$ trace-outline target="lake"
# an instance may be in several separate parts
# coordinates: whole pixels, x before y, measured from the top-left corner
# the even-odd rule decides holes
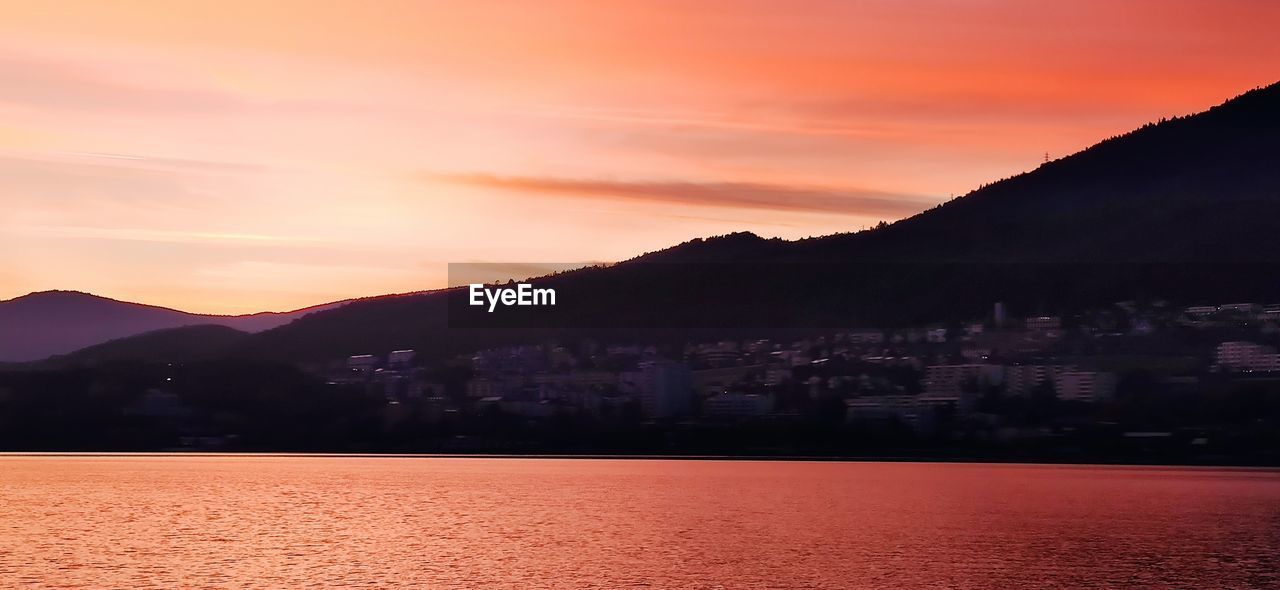
[[[773,589],[806,588],[1280,588],[1280,471],[1234,469],[856,462],[248,456],[42,456],[0,455],[0,587],[105,588],[303,587]]]

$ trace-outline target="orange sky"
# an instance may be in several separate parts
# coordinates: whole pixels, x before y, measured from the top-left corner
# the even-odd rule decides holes
[[[288,309],[346,297],[442,287],[448,262],[554,262],[616,260],[695,237],[741,230],[790,238],[852,230],[916,212],[985,182],[1022,171],[1161,116],[1196,112],[1255,86],[1280,80],[1280,2],[1095,1],[1051,3],[1016,1],[730,1],[352,2],[0,2],[0,283],[0,299],[44,289],[73,289],[196,311],[227,313]]]

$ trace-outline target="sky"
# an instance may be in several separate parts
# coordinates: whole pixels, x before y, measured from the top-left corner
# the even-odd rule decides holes
[[[1192,113],[1280,78],[1280,3],[1270,1],[1088,0],[1067,3],[994,0],[872,1],[643,0],[218,2],[0,1],[0,300],[47,289],[69,289],[198,312],[233,313],[291,309],[350,297],[421,290],[446,285],[448,264],[617,261],[691,239],[743,230],[791,239],[859,229],[908,216],[994,180],[1024,171],[1160,117]]]

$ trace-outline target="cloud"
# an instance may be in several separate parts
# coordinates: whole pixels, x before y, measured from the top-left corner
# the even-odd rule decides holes
[[[62,151],[50,153],[11,156],[0,153],[0,177],[6,180],[0,188],[0,196],[20,202],[41,203],[58,202],[70,213],[74,204],[98,205],[109,204],[187,209],[212,197],[198,188],[211,183],[234,181],[276,170],[263,165],[229,161],[168,157],[158,157],[129,154]]]
[[[265,165],[242,162],[202,159],[146,156],[120,153],[90,152],[74,152],[69,151],[57,153],[59,156],[82,159],[86,161],[108,162],[123,167],[141,169],[159,169],[186,172],[230,173],[253,172],[264,172],[271,169]]]
[[[64,59],[23,55],[18,57],[0,56],[0,103],[28,108],[109,115],[182,116],[242,116],[256,114],[268,116],[295,115],[302,113],[328,115],[350,115],[370,112],[368,105],[320,98],[275,98],[231,91],[201,83],[173,79],[157,69],[148,76],[127,75],[152,64]]]
[[[12,210],[55,218],[61,225],[74,218],[93,218],[103,214],[114,217],[132,214],[150,216],[169,214],[183,216],[205,215],[216,209],[226,209],[228,190],[250,175],[262,174],[270,170],[264,166],[225,161],[156,157],[122,154],[58,152],[17,156],[0,155],[0,177],[6,181],[0,187],[0,198],[9,201]]]
[[[6,81],[0,88],[0,102],[45,108],[56,107],[78,110],[103,109],[115,111],[154,112],[224,111],[243,107],[243,101],[226,93],[204,90],[136,86],[115,80],[106,74],[78,63],[39,59],[2,58],[0,62],[0,77]]]
[[[63,213],[75,213],[77,206],[102,207],[160,207],[171,208],[180,203],[196,202],[198,196],[187,185],[180,174],[156,167],[148,168],[145,161],[107,159],[16,157],[0,157],[0,176],[6,180],[0,188],[0,195],[13,202]]]
[[[510,191],[575,197],[604,198],[713,207],[872,216],[899,217],[916,213],[933,205],[935,201],[919,195],[862,189],[835,189],[759,184],[755,183],[626,181],[480,175],[448,176],[452,181],[470,185]]]
[[[312,237],[231,232],[172,230],[137,228],[96,227],[78,226],[30,226],[17,229],[15,233],[46,237],[149,242],[176,244],[258,244],[262,245],[307,247],[312,245],[328,243],[326,239]]]
[[[873,137],[891,133],[892,129],[882,124],[850,124],[834,120],[783,118],[754,116],[750,117],[720,113],[659,111],[632,109],[542,108],[538,109],[526,109],[525,113],[534,116],[551,118],[574,119],[642,126],[655,126],[663,129],[682,128],[700,128],[769,133],[828,136]]]

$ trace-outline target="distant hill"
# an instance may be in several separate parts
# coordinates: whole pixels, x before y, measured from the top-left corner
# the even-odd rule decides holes
[[[280,313],[268,312],[249,315],[227,316],[194,314],[167,308],[126,302],[74,291],[46,291],[0,301],[0,362],[20,362],[40,360],[55,355],[62,355],[103,342],[158,330],[186,326],[214,324],[246,332],[258,332],[283,325],[307,314],[340,305],[336,303]]]
[[[1024,174],[996,182],[910,218],[873,230],[796,241],[768,240],[746,233],[692,241],[608,267],[583,269],[538,280],[539,285],[558,288],[576,301],[541,315],[549,327],[458,329],[457,293],[437,292],[371,298],[314,314],[236,342],[236,353],[294,361],[327,359],[413,347],[429,355],[464,352],[479,347],[552,336],[595,334],[618,336],[640,328],[687,326],[723,330],[730,327],[891,325],[981,316],[997,300],[1009,302],[1014,310],[1045,312],[1141,296],[1206,301],[1251,297],[1280,297],[1280,230],[1280,84],[1248,92],[1204,113],[1150,124]]]

